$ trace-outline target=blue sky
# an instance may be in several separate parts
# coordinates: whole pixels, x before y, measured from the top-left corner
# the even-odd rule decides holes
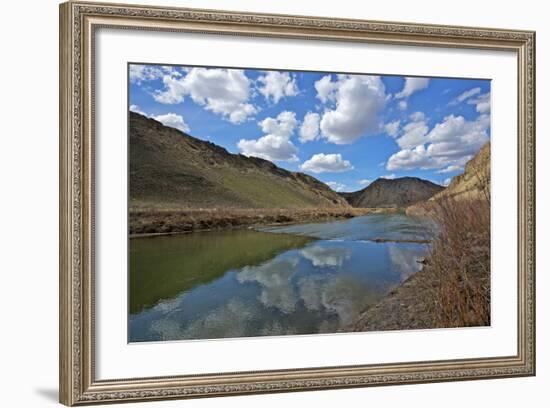
[[[130,110],[144,114],[196,137],[222,146],[230,152],[265,158],[288,170],[305,172],[328,184],[337,191],[357,191],[379,177],[394,178],[412,175],[445,185],[454,176],[461,173],[464,165],[490,138],[490,80],[409,77],[264,70],[129,64],[129,96]]]

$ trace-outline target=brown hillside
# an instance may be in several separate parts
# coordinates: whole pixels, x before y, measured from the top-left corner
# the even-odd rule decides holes
[[[198,139],[139,114],[130,111],[129,138],[129,170],[130,174],[129,191],[130,207],[134,209],[145,208],[190,208],[324,208],[349,208],[347,202],[325,184],[306,174],[287,171],[266,160],[230,153],[223,148],[212,143]]]
[[[443,190],[442,186],[433,183],[429,181],[414,177],[401,177],[403,178],[391,179],[379,178],[365,188],[356,192],[350,193],[340,193],[353,207],[372,208],[405,207],[412,204],[427,200],[435,194]]]

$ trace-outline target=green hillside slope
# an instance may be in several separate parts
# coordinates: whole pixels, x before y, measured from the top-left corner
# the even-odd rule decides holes
[[[266,160],[230,153],[220,146],[198,139],[139,114],[130,111],[129,167],[130,177],[129,198],[132,209],[146,208],[304,208],[349,207],[346,201],[322,182],[310,176],[285,170]]]

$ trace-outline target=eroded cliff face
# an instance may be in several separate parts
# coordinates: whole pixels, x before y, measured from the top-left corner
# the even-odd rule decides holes
[[[454,177],[448,187],[434,196],[430,200],[432,201],[447,197],[452,197],[458,199],[473,199],[490,197],[490,182],[491,178],[490,171],[491,167],[490,163],[491,151],[490,142],[487,142],[480,150],[465,166],[464,173]]]
[[[491,151],[490,142],[487,142],[480,150],[465,166],[463,174],[454,177],[448,187],[431,197],[428,201],[410,206],[406,208],[406,214],[413,216],[429,216],[437,206],[436,204],[447,199],[462,200],[486,200],[490,202],[491,188],[491,166],[490,161]]]

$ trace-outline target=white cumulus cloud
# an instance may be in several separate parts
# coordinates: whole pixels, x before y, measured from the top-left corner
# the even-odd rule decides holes
[[[320,114],[312,112],[308,112],[305,116],[301,125],[299,135],[300,133],[300,141],[303,143],[315,140],[319,138],[320,134]]]
[[[357,182],[361,185],[367,186],[373,181],[369,179],[362,179]]]
[[[258,89],[268,102],[271,98],[275,104],[281,99],[287,96],[295,96],[299,92],[295,77],[290,75],[288,72],[270,71],[264,75],[259,77],[258,81],[263,84]]]
[[[437,124],[424,136],[418,138],[419,142],[416,147],[411,143],[397,141],[403,149],[389,157],[386,167],[388,170],[409,169],[445,169],[452,165],[462,167],[489,139],[488,129],[490,125],[489,115],[483,114],[473,121],[469,121],[461,116],[449,115],[441,122]]]
[[[327,107],[321,118],[320,125],[322,136],[332,143],[339,144],[349,144],[361,137],[379,129],[379,113],[383,110],[386,100],[385,86],[379,76],[355,75],[338,75],[336,80],[332,82],[332,77],[328,75],[315,83],[318,98],[325,103],[331,103],[332,107]]]
[[[392,173],[393,174],[388,174],[380,176],[380,178],[387,179],[395,179],[396,177],[396,175]]]
[[[165,104],[175,104],[183,102],[185,96],[190,96],[195,103],[214,113],[219,115],[233,123],[238,124],[245,121],[258,112],[257,108],[248,101],[251,95],[251,82],[242,69],[218,69],[192,68],[182,78],[171,75],[163,75],[164,89],[155,91],[153,96],[156,101]]]
[[[427,152],[423,144],[411,149],[405,149],[393,154],[389,159],[386,168],[389,170],[408,169],[407,170],[419,168],[425,169],[437,167],[434,160]]]
[[[143,112],[139,106],[134,104],[132,104],[129,109],[131,111],[140,114],[144,116],[149,116],[144,112]]]
[[[165,73],[160,67],[149,65],[143,65],[131,64],[129,67],[129,78],[131,83],[141,84],[142,82],[149,81],[157,79],[162,78]]]
[[[274,134],[288,138],[291,136],[297,124],[296,116],[294,112],[288,111],[283,111],[275,118],[269,117],[258,123],[263,132],[268,133]]]
[[[490,93],[488,92],[489,93],[482,94],[475,98],[473,98],[467,101],[468,104],[472,104],[477,106],[476,107],[477,112],[482,113],[489,113],[491,109],[490,97]]]
[[[326,184],[333,190],[337,192],[339,192],[343,191],[347,189],[347,187],[345,184],[338,182],[333,181],[329,181],[324,184]]]
[[[342,158],[341,154],[328,154],[320,153],[314,155],[308,160],[303,163],[300,167],[303,171],[307,171],[315,173],[333,172],[342,172],[354,169],[350,162]]]
[[[297,154],[298,150],[290,140],[291,137],[297,125],[297,121],[294,112],[287,111],[283,111],[275,118],[269,117],[258,123],[263,132],[267,134],[257,139],[250,140],[242,139],[236,144],[244,155],[258,157],[272,161],[298,161]]]
[[[331,75],[326,75],[319,80],[315,82],[314,86],[317,92],[317,96],[324,104],[330,100],[334,100],[334,92],[337,87],[337,82],[332,82]]]
[[[395,121],[388,123],[384,125],[384,129],[387,134],[392,137],[396,137],[398,135],[400,123],[400,120],[395,120]]]
[[[427,123],[425,113],[418,111],[409,115],[410,121],[400,128],[399,127],[400,122],[398,121],[386,125],[386,131],[391,137],[395,138],[399,146],[403,149],[407,149],[415,147],[426,142],[425,138],[429,130]],[[396,126],[393,125],[397,122]]]
[[[141,108],[137,105],[134,104],[130,106],[130,111],[131,111],[156,120],[167,126],[175,128],[185,133],[190,132],[190,128],[182,116],[174,113],[170,113],[159,115],[150,115],[141,110]]]
[[[414,93],[420,90],[427,88],[429,84],[429,78],[411,77],[406,77],[403,89],[398,93],[395,96],[397,99],[408,98]]]
[[[410,122],[403,126],[403,131],[401,136],[397,140],[398,145],[403,149],[412,148],[416,146],[425,142],[425,137],[427,134],[429,129],[425,121],[421,120],[422,121],[416,121]]]
[[[162,115],[152,116],[152,118],[162,123],[167,126],[175,128],[185,133],[189,133],[190,129],[186,122],[184,120],[182,116],[174,113],[168,113]]]
[[[425,120],[426,117],[424,113],[419,111],[416,111],[409,115],[410,120],[411,120],[416,122]]]

